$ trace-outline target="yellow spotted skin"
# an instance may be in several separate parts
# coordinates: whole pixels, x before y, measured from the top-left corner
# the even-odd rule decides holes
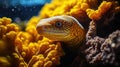
[[[85,30],[79,27],[79,26],[75,24],[74,23],[70,29],[72,30],[70,30],[71,32],[70,36],[68,37],[69,39],[72,38],[68,43],[70,46],[75,46],[81,44],[84,39],[85,39]]]
[[[36,27],[36,29],[39,34],[44,36],[54,41],[60,41],[65,43],[69,46],[74,47],[72,46],[77,46],[84,40],[85,36],[85,31],[83,27],[80,23],[80,22],[77,21],[74,17],[70,16],[63,15],[65,16],[55,16],[53,17],[40,20]]]

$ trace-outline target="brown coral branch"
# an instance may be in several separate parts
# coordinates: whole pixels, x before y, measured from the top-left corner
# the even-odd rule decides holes
[[[86,35],[86,40],[90,40],[89,39],[94,37],[96,34],[96,23],[93,21],[91,21],[90,24],[89,29]]]

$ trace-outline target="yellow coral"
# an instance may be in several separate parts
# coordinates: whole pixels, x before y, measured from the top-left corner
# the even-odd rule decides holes
[[[63,1],[57,0],[53,0],[50,4],[46,4],[42,9],[40,12],[40,18],[42,19],[43,18],[47,18],[52,16],[61,15],[69,15],[73,16],[79,20],[84,21],[85,21],[85,20],[87,17],[86,13],[86,9],[91,8],[92,8],[96,9],[98,6],[98,0],[61,0]]]
[[[90,18],[94,20],[99,20],[102,16],[103,15],[109,10],[112,4],[112,2],[103,1],[99,7],[98,6],[98,10],[88,9],[86,10],[87,14],[89,17]]]
[[[42,53],[37,55],[32,56],[32,58],[29,63],[28,66],[39,67],[49,67],[54,66],[60,64],[60,60],[59,62],[60,58],[59,56],[63,55],[62,54],[60,50],[61,50],[61,48],[60,44],[54,45],[53,44],[49,45],[46,44],[46,46],[49,48],[46,49],[45,47],[46,50],[45,51],[41,51],[40,49],[40,53]],[[50,46],[54,46],[55,47],[50,47]],[[43,49],[43,47],[39,48],[42,49]],[[59,51],[59,52],[58,53],[58,51]]]
[[[25,67],[29,66],[28,67],[30,66],[37,67],[37,66],[46,67],[60,64],[60,57],[64,55],[64,52],[62,50],[62,46],[61,48],[60,43],[54,44],[54,42],[44,37],[39,35],[36,30],[36,26],[35,26],[38,22],[41,19],[38,17],[33,17],[29,22],[27,25],[26,30],[26,32],[18,32],[17,37],[16,35],[14,46],[15,44],[15,51],[17,52],[13,53],[13,54],[15,58],[19,60],[19,67]],[[50,51],[56,51],[55,54]],[[49,58],[46,56],[48,56],[51,55],[51,57]],[[42,61],[41,58],[44,58]],[[47,58],[47,60],[45,59]],[[38,58],[35,58],[36,57]],[[55,59],[52,59],[53,58]]]
[[[104,0],[103,1],[102,3],[98,2],[98,0],[61,0],[63,1],[58,0],[54,0],[50,3],[45,5],[40,12],[40,16],[41,20],[43,18],[47,18],[52,16],[61,15],[69,15],[73,16],[79,20],[84,22],[88,17],[93,20],[99,20],[102,16],[103,15],[109,10],[112,8],[114,8],[110,11],[120,11],[120,6],[118,6],[118,2],[113,0],[108,0],[104,1]]]
[[[11,23],[12,20],[10,18],[4,17],[2,18],[0,18],[0,25],[2,25],[6,26],[6,25]]]
[[[0,18],[0,65],[3,67],[10,67],[12,65],[10,60],[9,60],[7,56],[9,56],[11,58],[10,54],[13,50],[14,52],[14,41],[17,34],[20,30],[20,29],[16,24],[12,23],[11,24],[12,20],[10,18],[4,17],[2,18]]]
[[[1,39],[0,40],[0,45],[1,47],[0,52],[2,52],[2,54],[0,54],[0,55],[4,55],[4,56],[8,55],[9,51],[7,50],[11,49],[13,50],[9,50],[11,51],[9,52],[14,51],[14,49],[12,49],[15,46],[15,50],[17,52],[14,53],[15,59],[16,57],[19,61],[18,60],[19,66],[20,67],[26,67],[32,65],[30,66],[34,66],[36,67],[36,64],[39,65],[41,64],[37,62],[43,62],[43,67],[47,67],[49,66],[56,65],[60,64],[60,57],[64,54],[60,45],[60,43],[55,44],[50,40],[37,34],[36,29],[35,31],[35,26],[33,27],[31,27],[25,30],[28,32],[24,32],[20,31],[20,28],[15,24],[10,22],[13,21],[9,18],[7,18],[5,17],[0,19],[1,24],[0,27],[0,33],[1,31],[0,35]],[[39,60],[34,62],[34,64],[30,64],[36,59],[32,59],[32,57],[37,56],[39,57],[39,55],[43,55],[44,60]],[[12,65],[7,60],[1,59],[1,63],[4,67],[4,64],[7,64]],[[31,22],[35,21],[37,24],[38,20],[37,22],[35,19],[31,21]],[[34,23],[32,24],[27,24],[31,26],[34,24]],[[54,60],[52,59],[53,57],[54,59]],[[54,53],[52,52],[55,51]],[[50,57],[47,56],[52,56]],[[14,42],[15,40],[15,44]],[[41,56],[40,58],[42,58]]]
[[[6,18],[6,17],[0,18],[0,38],[5,39],[4,37],[7,37],[7,36],[9,37],[9,36],[11,36],[10,39],[15,39],[15,38],[13,38],[14,36],[13,34],[18,33],[20,31],[20,28],[16,24],[11,23],[12,20],[10,18]],[[11,36],[12,34],[13,36]],[[12,37],[12,38],[11,37]]]
[[[86,0],[82,1],[84,0],[62,0],[62,2],[58,0],[53,0],[50,4],[46,4],[42,9],[40,13],[40,18],[42,19],[43,18],[47,18],[52,16],[61,15],[69,15],[73,16],[78,19],[85,20],[86,16],[87,16],[85,12],[86,9],[90,7],[91,6],[87,3],[89,2],[90,3],[92,1],[93,3],[93,0]],[[95,3],[97,0],[94,0]]]
[[[12,20],[10,18],[2,17],[4,18],[0,18],[0,40],[9,44],[10,44],[14,44],[14,41],[15,37],[20,30],[20,29],[16,24],[12,23],[11,24]],[[8,46],[7,44],[6,48]],[[2,43],[1,45],[3,45]],[[10,46],[11,45],[9,45],[9,46]]]
[[[19,58],[22,57],[24,61],[25,62],[24,67],[26,63],[28,63],[27,66],[34,66],[32,67],[36,66],[34,67],[39,66],[44,67],[49,66],[49,67],[53,65],[57,65],[60,64],[60,56],[62,56],[64,54],[60,45],[60,43],[54,44],[55,43],[50,40],[46,38],[44,38],[41,40],[39,40],[36,42],[33,41],[34,37],[33,39],[32,37],[29,33],[25,32],[22,32],[18,33],[18,34],[15,40],[16,49],[18,50],[17,53],[18,57],[15,58],[18,58],[20,60]],[[21,63],[20,61],[20,67],[22,63],[23,66],[23,60]],[[42,65],[40,64],[43,63]],[[47,61],[46,59],[47,57]]]

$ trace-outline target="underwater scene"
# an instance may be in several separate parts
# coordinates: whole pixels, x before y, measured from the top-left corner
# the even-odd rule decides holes
[[[109,67],[107,66],[114,67],[120,67],[120,1],[118,0],[0,0],[0,67]]]

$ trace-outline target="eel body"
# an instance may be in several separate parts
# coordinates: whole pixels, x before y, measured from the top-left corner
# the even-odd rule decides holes
[[[44,36],[54,41],[60,41],[66,43],[67,45],[72,47],[77,45],[83,41],[85,37],[85,31],[83,27],[78,20],[77,21],[74,17],[70,16],[55,16],[53,17],[52,17],[40,20],[36,27],[36,29],[39,34]]]

